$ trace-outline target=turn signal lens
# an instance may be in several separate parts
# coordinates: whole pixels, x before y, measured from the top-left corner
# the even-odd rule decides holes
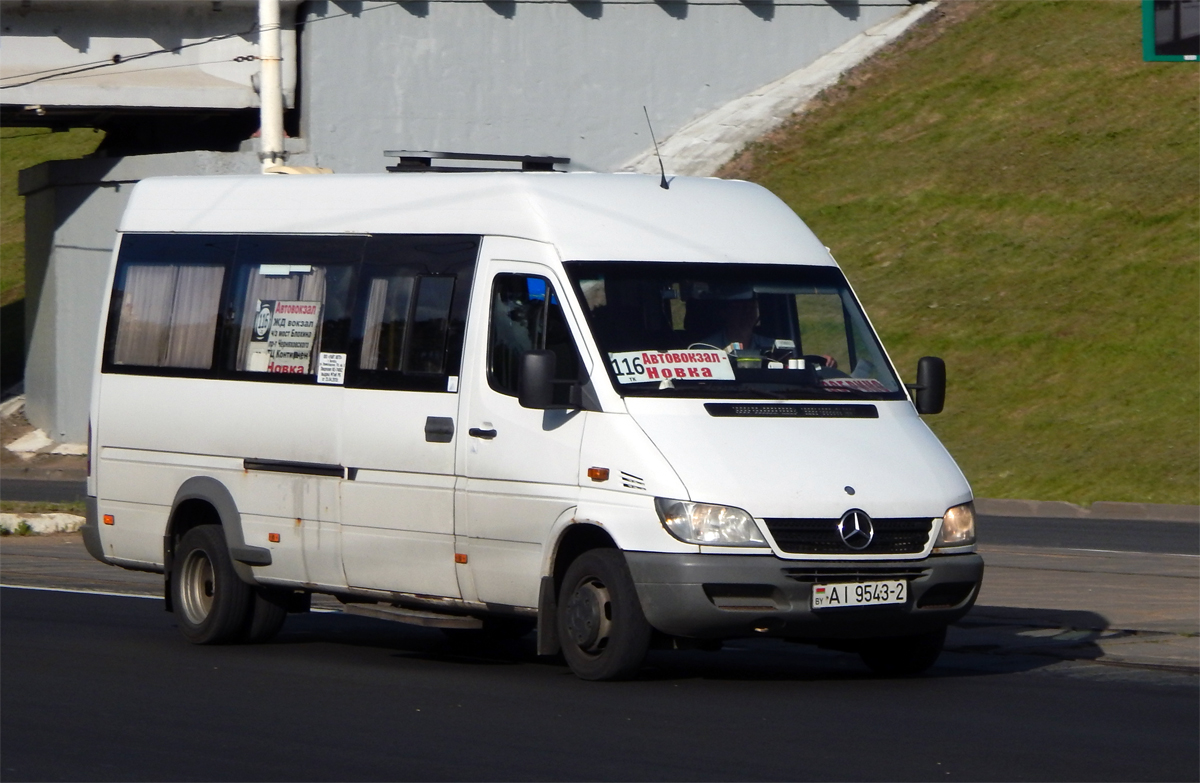
[[[937,540],[934,546],[963,546],[975,543],[975,515],[972,501],[962,505],[956,506],[948,510],[943,517],[942,527]]]
[[[766,542],[753,519],[746,511],[737,508],[703,503],[656,498],[655,505],[664,526],[673,536],[687,543],[722,546],[766,546]]]
[[[280,543],[280,533],[269,533],[268,538],[269,542],[274,543]]]
[[[109,514],[105,514],[103,517],[103,523],[110,526],[115,524],[115,519],[113,515]]]
[[[610,473],[609,468],[597,467],[590,467],[587,471],[587,475],[592,481],[599,482],[603,482],[608,480]]]

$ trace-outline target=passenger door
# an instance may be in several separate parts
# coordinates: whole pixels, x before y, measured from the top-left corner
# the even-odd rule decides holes
[[[578,350],[577,325],[563,301],[568,287],[551,269],[556,259],[553,248],[542,243],[502,238],[486,238],[481,255],[483,266],[469,321],[460,440],[458,446],[461,476],[456,505],[458,551],[468,555],[473,597],[485,602],[536,607],[543,550],[554,522],[578,503],[578,469],[584,414],[576,409],[534,410],[521,407],[516,396],[518,364],[522,351],[545,348],[557,353],[557,377],[565,382],[556,387],[556,401],[566,403],[569,385],[585,372]]]
[[[342,560],[348,586],[452,597],[461,595],[455,571],[454,526],[455,441],[461,438],[458,425],[459,373],[465,321],[479,238],[459,236],[374,236],[369,239],[359,277],[355,321],[347,367],[342,455],[348,472],[341,494]]]

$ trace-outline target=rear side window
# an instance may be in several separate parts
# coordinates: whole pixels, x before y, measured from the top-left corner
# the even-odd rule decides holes
[[[166,237],[151,235],[128,235],[123,238],[110,307],[105,349],[105,368],[155,372],[159,368],[201,372],[211,371],[217,345],[220,305],[228,267],[235,253],[236,239],[223,236]]]
[[[366,237],[268,236],[241,238],[227,305],[225,369],[231,373],[279,376],[301,381],[321,381],[340,385],[344,379],[353,302],[355,272],[362,255]]]
[[[478,238],[457,236],[375,236],[367,245],[360,273],[348,385],[369,388],[453,391],[457,386],[470,287],[479,246]]]
[[[367,388],[456,391],[465,327],[465,319],[480,237],[453,235],[375,235],[371,236],[130,234],[123,236],[105,339],[103,371],[193,377],[220,377],[273,382],[333,384]]]

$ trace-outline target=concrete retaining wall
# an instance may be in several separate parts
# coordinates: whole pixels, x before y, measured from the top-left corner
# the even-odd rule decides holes
[[[302,132],[320,164],[341,172],[381,171],[384,149],[425,149],[569,156],[576,169],[613,171],[652,147],[642,106],[648,107],[660,142],[697,118],[809,64],[865,30],[909,9],[908,2],[863,3],[852,0],[817,2],[634,0],[630,2],[521,2],[490,0],[486,2],[312,3],[301,37]]]

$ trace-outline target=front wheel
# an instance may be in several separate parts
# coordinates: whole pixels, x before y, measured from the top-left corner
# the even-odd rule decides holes
[[[870,640],[863,643],[859,650],[860,656],[865,664],[876,674],[895,677],[912,676],[922,673],[933,665],[942,651],[946,636],[946,628],[934,632],[916,636],[912,636]]]
[[[202,525],[187,532],[180,543],[173,564],[171,586],[176,613],[181,631],[188,640],[197,644],[216,644],[240,640],[247,626],[254,597],[253,589],[238,577],[229,556],[222,528],[215,525]]]
[[[596,549],[583,553],[568,567],[558,596],[557,621],[560,643],[566,663],[579,678],[586,680],[610,680],[627,678],[636,673],[648,651],[652,630],[642,611],[633,582],[621,553],[614,549]]]

